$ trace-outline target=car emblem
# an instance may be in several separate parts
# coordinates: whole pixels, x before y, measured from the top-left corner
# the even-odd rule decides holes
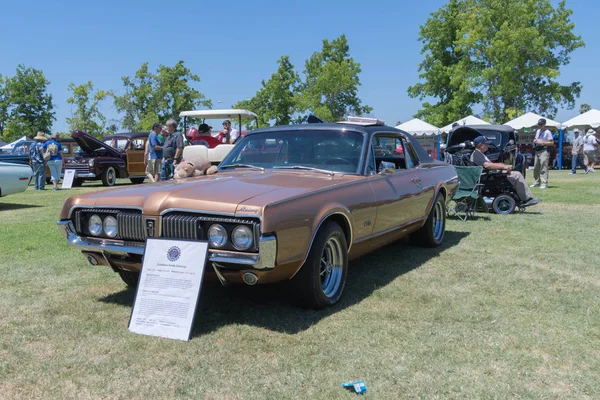
[[[167,252],[167,259],[172,262],[177,261],[181,255],[181,250],[180,248],[176,246],[173,246],[169,248]]]

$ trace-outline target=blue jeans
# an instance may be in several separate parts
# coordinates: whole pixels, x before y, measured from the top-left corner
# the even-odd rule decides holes
[[[587,168],[583,163],[579,155],[579,154],[575,155],[572,155],[572,161],[571,163],[572,165],[571,171],[574,175],[576,172],[576,167],[579,166],[584,170],[587,170]]]
[[[45,173],[46,167],[44,163],[40,163],[34,162],[32,164],[33,171],[34,189],[37,190],[43,190],[45,186]]]
[[[162,160],[161,169],[161,180],[165,180],[172,179],[173,177],[174,171],[173,160],[171,159],[164,159]]]

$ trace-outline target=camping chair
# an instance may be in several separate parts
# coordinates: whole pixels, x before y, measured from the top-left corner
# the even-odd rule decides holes
[[[449,204],[448,211],[449,215],[455,215],[464,222],[469,216],[474,217],[476,209],[482,200],[481,193],[482,184],[480,183],[483,167],[479,166],[455,166],[459,182],[459,188],[452,198],[453,206]]]

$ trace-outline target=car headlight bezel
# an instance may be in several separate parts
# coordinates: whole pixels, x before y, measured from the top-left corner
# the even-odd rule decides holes
[[[251,248],[253,244],[254,240],[254,235],[252,230],[248,226],[244,225],[238,225],[232,230],[231,237],[231,242],[234,248],[241,251],[247,250]],[[243,238],[247,243],[242,242],[241,244],[236,240],[236,236],[242,234]]]
[[[114,216],[110,215],[104,218],[103,225],[103,231],[106,236],[110,238],[114,238],[118,236],[118,224],[117,220]],[[107,227],[108,223],[112,224],[109,228],[108,225]]]
[[[208,241],[210,246],[216,248],[222,248],[226,246],[228,242],[228,234],[226,229],[222,224],[215,223],[210,226],[207,232]],[[216,239],[220,237],[222,239]]]
[[[96,237],[101,235],[103,231],[103,221],[99,214],[92,214],[89,218],[87,222],[87,224],[88,230],[91,235]],[[97,227],[98,228],[93,228],[93,227]]]

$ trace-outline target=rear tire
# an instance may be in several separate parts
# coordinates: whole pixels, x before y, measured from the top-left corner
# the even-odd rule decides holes
[[[291,282],[294,303],[306,308],[320,309],[330,306],[338,302],[343,292],[346,281],[348,262],[348,246],[344,232],[337,223],[331,222],[321,227],[316,236],[306,261]]]
[[[118,273],[124,283],[126,283],[128,287],[135,288],[137,288],[138,283],[139,279],[139,272],[130,271],[124,270],[118,270]]]
[[[514,212],[516,207],[516,202],[514,198],[506,194],[502,194],[495,198],[492,204],[492,210],[497,214],[510,214]]]
[[[143,183],[145,178],[143,177],[140,177],[136,178],[130,178],[130,181],[134,184],[139,184]]]
[[[418,231],[414,232],[411,236],[413,243],[425,247],[433,248],[438,246],[442,243],[445,234],[446,212],[443,195],[439,193],[436,197],[429,215],[425,223]]]
[[[102,182],[104,186],[108,186],[111,187],[115,185],[117,176],[114,167],[110,166],[106,168],[102,174]]]

